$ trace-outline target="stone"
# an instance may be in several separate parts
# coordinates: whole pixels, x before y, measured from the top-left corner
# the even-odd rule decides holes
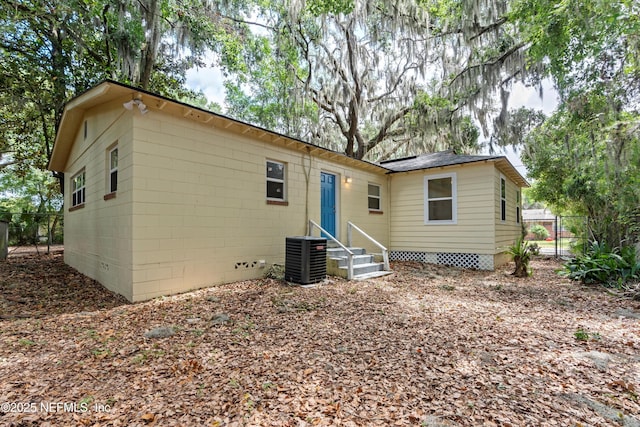
[[[624,317],[629,318],[640,319],[640,313],[634,311],[630,309],[625,308],[621,308],[617,310],[614,313],[616,317]]]
[[[170,326],[171,327],[158,327],[145,332],[144,337],[148,339],[164,338],[172,336],[175,332],[174,328]]]
[[[612,359],[611,354],[595,351],[590,351],[588,352],[580,352],[575,354],[575,357],[582,359],[587,359],[591,361],[595,365],[597,369],[603,372],[608,370],[609,364]]]
[[[230,317],[228,314],[222,313],[218,313],[220,314],[215,314],[212,319],[212,323],[215,324],[222,324],[226,323],[230,321]]]

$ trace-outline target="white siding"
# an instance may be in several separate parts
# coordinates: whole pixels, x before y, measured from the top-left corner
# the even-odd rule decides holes
[[[132,247],[131,233],[132,227],[131,209],[132,191],[132,147],[131,116],[124,113],[113,104],[91,110],[84,115],[87,125],[87,138],[84,137],[84,123],[78,130],[74,146],[65,169],[65,262],[72,266],[84,274],[99,281],[106,287],[131,299],[133,295],[131,287],[132,267],[131,263]],[[117,141],[119,149],[118,190],[115,198],[104,200],[107,189],[107,151]],[[71,204],[71,177],[84,168],[86,176],[86,194],[84,207],[70,210]]]
[[[148,115],[135,117],[133,160],[134,164],[132,221],[133,269],[133,300],[140,300],[218,283],[260,277],[265,273],[256,263],[263,259],[268,264],[284,264],[285,236],[304,235],[307,231],[307,219],[320,223],[320,171],[326,171],[337,175],[339,236],[346,240],[346,221],[351,220],[383,244],[388,246],[388,196],[386,176],[341,165],[280,146],[252,139],[246,136],[154,111]],[[266,163],[267,159],[286,163],[286,190],[288,206],[266,204]],[[381,184],[383,214],[369,214],[367,202],[367,182]],[[344,183],[346,174],[352,177],[352,183]],[[309,191],[305,171],[309,171]],[[356,239],[355,244],[365,243]]]
[[[441,252],[491,254],[495,253],[495,200],[494,167],[492,163],[482,163],[443,168],[432,170],[393,174],[390,189],[392,197],[391,204],[392,213],[390,231],[391,248],[395,251]],[[424,176],[456,172],[457,190],[457,224],[424,224]]]

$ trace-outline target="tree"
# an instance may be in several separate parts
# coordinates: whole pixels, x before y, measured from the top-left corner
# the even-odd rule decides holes
[[[562,100],[566,101],[579,93],[587,93],[602,89],[607,86],[620,95],[624,92],[636,99],[640,95],[638,85],[640,66],[640,44],[637,37],[640,32],[640,10],[637,2],[626,0],[601,1],[597,0],[515,0],[509,17],[517,24],[518,30],[522,37],[530,46],[527,53],[530,61],[548,63],[544,71],[553,77]],[[617,96],[616,103],[622,99]]]
[[[473,113],[484,126],[491,115],[492,93],[500,87],[505,88],[520,75],[524,65],[522,54],[525,47],[514,35],[506,17],[506,2],[469,1],[465,2],[404,0],[396,2],[352,1],[316,1],[301,2],[293,0],[287,3],[262,1],[257,8],[265,24],[261,24],[260,43],[244,43],[244,54],[231,56],[233,67],[227,69],[229,102],[234,113],[261,125],[274,123],[268,110],[257,111],[264,105],[294,105],[277,114],[288,113],[287,123],[296,122],[299,136],[357,158],[380,159],[396,154],[455,147],[462,151],[476,151],[478,132],[467,114]],[[266,75],[280,83],[274,86],[262,84]]]
[[[14,232],[11,237],[17,244],[32,243],[37,243],[36,239],[42,227],[49,228],[52,236],[56,235],[61,216],[62,200],[56,180],[49,173],[36,169],[31,169],[23,176],[13,173],[6,173],[0,174],[0,218],[10,223],[10,227]]]
[[[217,26],[219,10],[218,3],[192,0],[117,0],[6,0],[0,9],[0,124],[4,137],[0,145],[0,173],[7,165],[16,165],[12,172],[27,176],[31,168],[45,169],[52,150],[55,137],[65,103],[69,100],[105,78],[112,78],[183,100],[197,99],[198,95],[184,88],[185,70],[201,62],[206,46],[213,44],[231,28]],[[61,185],[64,181],[61,174],[57,174]]]
[[[536,181],[533,192],[536,199],[547,201],[558,209],[590,217],[591,238],[613,247],[627,245],[639,239],[640,219],[638,188],[639,141],[640,117],[638,106],[640,99],[640,47],[637,36],[640,31],[638,2],[622,0],[603,2],[595,0],[517,0],[509,17],[517,24],[520,34],[529,45],[528,54],[531,61],[547,63],[544,72],[553,78],[560,95],[561,105],[556,114],[532,132],[525,140],[523,161]]]
[[[527,138],[523,161],[535,183],[532,191],[536,200],[544,200],[553,206],[557,212],[568,212],[589,217],[591,238],[612,247],[625,246],[635,242],[640,234],[640,195],[637,191],[640,180],[640,141],[637,130],[640,123],[640,116],[636,114],[621,114],[622,120],[618,120],[619,115],[615,113],[604,114],[608,110],[601,105],[611,101],[592,93],[577,110],[561,110]]]

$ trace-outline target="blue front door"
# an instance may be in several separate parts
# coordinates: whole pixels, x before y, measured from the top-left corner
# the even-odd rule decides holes
[[[336,176],[328,173],[321,172],[321,227],[333,236],[336,237],[336,180]]]

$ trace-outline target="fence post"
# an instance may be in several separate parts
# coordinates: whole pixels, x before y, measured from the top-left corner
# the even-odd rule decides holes
[[[52,235],[51,237],[50,221],[51,217],[48,213],[47,218],[47,254],[50,254],[50,246],[52,242]]]
[[[558,221],[558,216],[555,216],[554,232],[555,236],[554,235],[555,251],[555,259],[559,258],[558,249],[558,241],[560,233],[559,232],[560,229]]]
[[[8,229],[9,223],[3,220],[0,220],[0,259],[6,259],[8,255]]]

